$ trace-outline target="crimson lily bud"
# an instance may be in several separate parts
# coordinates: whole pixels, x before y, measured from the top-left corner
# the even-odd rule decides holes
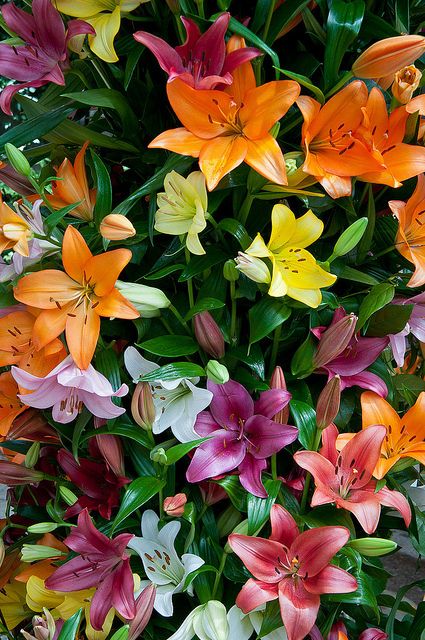
[[[341,391],[341,383],[339,374],[329,380],[319,396],[316,409],[316,421],[318,429],[322,430],[329,426],[333,422],[339,411]]]
[[[354,334],[357,321],[357,316],[350,314],[345,316],[335,323],[327,328],[322,335],[315,354],[313,358],[314,369],[318,369],[334,359],[344,351],[348,345]]]
[[[150,385],[145,382],[139,382],[136,386],[132,399],[131,406],[131,411],[133,418],[137,424],[147,431],[151,431],[153,423],[155,419],[155,409]]]
[[[119,477],[125,477],[124,458],[122,444],[120,438],[115,435],[109,434],[101,434],[95,436],[96,442],[100,453],[108,466],[115,475]],[[94,424],[95,428],[99,428],[105,425],[107,421],[94,417]]]
[[[179,493],[174,496],[168,497],[164,499],[163,507],[164,511],[168,516],[175,517],[179,517],[183,515],[186,503],[187,503],[187,496],[183,493]]]
[[[219,359],[223,357],[225,352],[225,348],[223,335],[219,327],[211,314],[207,311],[202,311],[193,317],[195,337],[198,343],[205,352],[215,359]]]
[[[136,612],[135,617],[131,620],[127,640],[135,640],[141,636],[151,617],[156,593],[156,587],[152,582],[142,591],[136,600]]]
[[[287,389],[286,383],[283,371],[280,366],[276,366],[272,374],[270,382],[270,389],[281,389],[286,391]],[[274,421],[280,424],[287,424],[288,422],[290,409],[289,404],[286,406],[273,417]]]
[[[31,469],[16,463],[5,461],[0,461],[0,483],[10,486],[15,486],[38,483],[43,480],[44,476],[42,472]]]
[[[136,231],[132,223],[123,214],[109,214],[103,218],[100,224],[99,230],[102,237],[108,240],[117,241],[128,239],[136,234]]]
[[[202,498],[204,502],[207,506],[211,506],[228,497],[226,492],[220,485],[213,482],[208,481],[204,481],[198,485]]]
[[[342,637],[347,637],[347,630],[343,622],[342,621],[338,621],[332,625],[330,632],[328,636],[328,640],[338,640]]]

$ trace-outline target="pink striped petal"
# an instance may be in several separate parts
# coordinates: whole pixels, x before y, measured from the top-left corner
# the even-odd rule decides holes
[[[315,576],[304,580],[304,587],[311,593],[319,594],[334,593],[349,593],[357,590],[358,585],[356,579],[346,571],[338,567],[332,565],[328,565]]]
[[[279,542],[289,548],[299,534],[298,527],[293,517],[285,508],[276,504],[272,506],[270,514],[271,528],[271,532],[270,539]]]
[[[236,604],[244,613],[248,613],[267,602],[277,599],[278,595],[278,584],[270,584],[252,579],[249,579],[242,588],[236,599]]]
[[[187,480],[192,483],[200,481],[227,473],[236,469],[243,460],[245,456],[246,451],[244,443],[237,439],[235,432],[223,430],[216,431],[214,437],[200,445],[196,450],[192,460],[187,470],[186,475]]]
[[[386,487],[384,487],[376,494],[382,505],[387,507],[391,507],[399,511],[402,516],[407,528],[410,524],[412,516],[410,506],[406,498],[400,492],[391,490]]]
[[[288,554],[291,561],[294,557],[298,558],[300,569],[300,575],[308,574],[308,576],[313,577],[325,568],[338,551],[345,545],[349,538],[349,530],[344,527],[325,526],[305,531],[298,536],[291,546]]]
[[[132,620],[134,617],[136,612],[134,594],[134,581],[129,561],[127,557],[113,573],[112,603],[118,613],[126,620]]]
[[[288,638],[288,640],[304,640],[316,621],[317,616],[320,604],[320,597],[315,594],[311,594],[305,589],[301,580],[295,581],[291,578],[280,581],[279,588],[279,600],[281,615]]]
[[[281,564],[279,559],[284,563],[286,559],[286,552],[282,545],[277,542],[258,537],[253,537],[237,534],[231,534],[228,539],[229,545],[242,561],[249,571],[259,580],[272,584],[279,582],[282,578],[281,571],[275,571]]]
[[[340,498],[335,501],[340,508],[344,508],[349,511],[355,516],[366,533],[371,534],[375,531],[378,525],[381,509],[377,494],[373,494],[367,491],[361,490],[352,492],[348,499],[345,500]]]
[[[301,451],[294,454],[294,460],[298,465],[312,474],[315,480],[316,485],[320,486],[324,486],[329,489],[334,488],[337,484],[335,478],[335,469],[334,465],[320,454],[316,452],[305,451]]]
[[[270,389],[261,393],[258,400],[254,404],[254,412],[255,414],[264,416],[268,418],[272,418],[288,404],[291,398],[291,394],[287,391],[282,389]]]
[[[340,477],[344,476],[345,478],[352,475],[354,468],[357,472],[357,481],[355,485],[356,490],[365,486],[370,480],[376,465],[380,456],[381,446],[386,434],[386,427],[382,425],[372,425],[355,434],[342,450],[339,457],[339,471]]]
[[[247,491],[258,497],[263,498],[267,498],[267,493],[262,483],[262,478],[261,480],[262,473],[267,467],[267,463],[265,459],[257,459],[248,453],[247,453],[243,461],[239,464],[238,469],[240,474],[239,478],[242,485]]]

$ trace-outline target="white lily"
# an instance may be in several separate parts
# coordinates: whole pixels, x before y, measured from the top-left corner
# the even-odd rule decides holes
[[[201,640],[228,640],[235,637],[229,635],[230,631],[225,607],[222,603],[212,600],[205,604],[197,606],[187,617],[180,627],[168,640],[191,640],[195,636]]]
[[[265,604],[258,607],[248,614],[244,614],[241,609],[235,605],[230,609],[227,615],[229,626],[229,636],[225,640],[233,640],[233,638],[240,640],[249,640],[255,630],[258,635],[262,625],[266,606]],[[263,637],[262,640],[287,640],[287,636],[284,627],[282,626]]]
[[[174,435],[180,442],[188,442],[199,439],[199,435],[194,431],[194,425],[198,414],[210,404],[213,394],[209,391],[196,386],[200,378],[180,378],[173,380],[163,380],[159,379],[149,383],[152,390],[155,412],[155,418],[152,430],[154,434],[159,434],[170,427]],[[136,384],[141,377],[157,369],[159,365],[146,359],[133,347],[128,347],[124,354],[125,366]]]
[[[143,513],[141,524],[142,536],[133,538],[127,546],[134,550],[141,557],[148,580],[157,586],[154,607],[159,614],[165,617],[170,617],[173,613],[173,605],[172,598],[175,593],[182,593],[186,577],[205,563],[203,559],[193,554],[184,554],[179,558],[175,549],[175,540],[182,524],[176,521],[171,521],[159,530],[159,518],[153,510],[148,510]],[[150,582],[142,581],[140,585],[140,592]],[[193,596],[193,586],[191,585],[186,589],[189,595]]]

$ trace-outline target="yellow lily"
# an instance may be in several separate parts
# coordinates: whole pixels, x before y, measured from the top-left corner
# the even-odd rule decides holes
[[[106,62],[114,62],[118,61],[118,57],[114,48],[114,40],[119,30],[122,16],[134,10],[141,4],[149,0],[54,0],[55,7],[62,13],[74,17],[82,19],[92,25],[96,32],[96,35],[89,35],[88,39],[89,45],[94,54]]]
[[[288,207],[279,203],[272,208],[272,232],[267,246],[259,233],[246,251],[246,255],[257,258],[269,258],[272,263],[272,276],[269,291],[269,296],[278,297],[286,295],[311,307],[315,308],[321,303],[322,297],[320,289],[331,285],[336,281],[336,276],[327,272],[318,265],[313,255],[304,249],[320,237],[323,230],[323,222],[310,210],[298,219]]]
[[[11,582],[3,586],[2,592],[0,592],[0,611],[9,630],[13,630],[16,626],[24,620],[29,617],[30,613],[26,604],[25,596],[26,592],[25,585],[13,579]]]

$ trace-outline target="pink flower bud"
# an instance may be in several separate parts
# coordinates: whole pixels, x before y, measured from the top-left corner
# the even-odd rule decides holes
[[[388,638],[388,634],[381,630],[376,628],[371,628],[364,630],[359,636],[359,640],[387,640]]]
[[[45,477],[43,473],[12,462],[4,461],[0,461],[0,483],[11,486],[15,486],[38,483]]]
[[[198,343],[205,352],[215,359],[219,359],[223,357],[225,352],[225,348],[223,334],[212,316],[208,311],[203,311],[193,317],[195,335]]]
[[[179,493],[174,496],[165,498],[163,504],[163,508],[166,514],[173,517],[179,517],[183,515],[185,506],[187,502],[187,496],[183,493]]]
[[[224,499],[228,498],[226,491],[219,485],[213,482],[206,481],[202,482],[198,485],[204,502],[206,505],[211,506]]]
[[[341,387],[340,375],[336,375],[329,380],[319,396],[316,409],[316,419],[317,427],[322,430],[329,426],[334,420],[338,413],[340,405]]]
[[[354,334],[357,321],[357,318],[353,313],[345,316],[327,328],[322,334],[315,354],[313,358],[314,367],[317,369],[321,368],[341,354],[347,347]]]
[[[328,636],[328,640],[338,640],[341,636],[341,634],[345,634],[346,637],[347,633],[347,629],[342,621],[338,621],[332,625],[330,632]]]
[[[125,476],[123,448],[120,438],[115,435],[109,434],[101,434],[95,436],[96,440],[96,443],[100,453],[108,466],[117,477],[121,477]],[[102,427],[102,422],[106,422],[96,417],[94,419],[94,424],[96,428]]]
[[[286,391],[287,389],[286,383],[283,371],[280,366],[276,366],[271,377],[270,384],[270,389],[281,389]],[[289,413],[290,409],[288,403],[283,409],[276,414],[273,418],[274,421],[280,424],[287,424],[289,417]]]
[[[132,398],[131,407],[132,416],[137,424],[147,431],[151,431],[153,423],[155,419],[155,409],[150,385],[146,382],[139,382],[136,387]]]
[[[133,619],[131,620],[127,640],[135,640],[141,636],[151,617],[156,593],[156,587],[152,582],[139,595],[135,603],[136,613]]]

